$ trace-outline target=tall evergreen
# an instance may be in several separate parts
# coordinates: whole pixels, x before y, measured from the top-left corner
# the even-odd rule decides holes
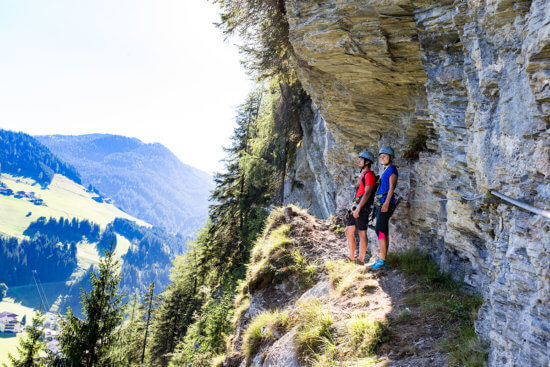
[[[251,73],[262,78],[270,78],[277,81],[288,82],[295,80],[294,72],[290,65],[289,60],[293,50],[289,40],[289,26],[286,15],[285,0],[212,0],[222,8],[221,19],[218,25],[226,35],[239,35],[240,50],[244,58],[244,64]]]
[[[173,281],[165,290],[162,294],[162,300],[153,320],[151,331],[151,335],[147,346],[148,354],[153,365],[167,365],[171,354],[174,350],[177,344],[185,334],[189,325],[193,319],[194,312],[198,309],[201,304],[201,295],[198,288],[199,280],[196,252],[196,248],[191,248],[187,254],[177,258],[173,272]]]
[[[226,148],[225,170],[215,175],[216,187],[211,196],[213,203],[210,207],[209,220],[186,255],[177,260],[172,273],[172,281],[163,294],[163,299],[154,321],[150,351],[153,365],[208,365],[210,357],[224,352],[224,340],[231,331],[231,321],[233,300],[240,280],[244,278],[252,244],[261,231],[270,205],[280,203],[286,168],[291,161],[301,134],[296,111],[307,96],[300,94],[299,86],[274,83],[269,87],[252,92],[237,111],[236,126],[230,147]]]
[[[154,295],[155,284],[156,283],[152,282],[149,287],[144,297],[143,301],[141,305],[141,309],[143,310],[145,326],[144,327],[144,333],[141,354],[140,359],[140,363],[143,364],[144,363],[145,355],[150,328],[152,319],[154,316],[155,309],[157,308],[158,302],[158,298]]]
[[[4,283],[0,283],[0,302],[6,296],[8,289],[7,285]]]
[[[117,361],[119,366],[138,366],[147,365],[146,360],[146,353],[150,334],[151,323],[159,303],[158,296],[154,294],[155,284],[151,283],[148,288],[146,293],[142,297],[136,292],[130,299],[127,309],[127,318],[119,333],[120,339],[120,345],[117,349],[118,353]]]
[[[15,357],[9,354],[10,365],[13,367],[25,367],[46,366],[43,360],[39,359],[41,353],[45,347],[45,343],[43,340],[43,331],[44,315],[42,311],[37,311],[33,317],[31,325],[30,325],[25,328],[26,333],[20,341],[19,346],[17,346],[17,351],[20,357]],[[7,366],[4,363],[3,366]]]
[[[119,262],[114,257],[112,245],[99,262],[98,271],[91,274],[92,289],[88,292],[82,291],[81,298],[83,319],[76,318],[69,307],[65,320],[62,323],[62,329],[60,337],[60,345],[68,366],[75,367],[85,366],[90,367],[112,365],[112,358],[117,339],[117,329],[121,325],[123,318],[122,296],[118,293],[118,287],[121,279]]]

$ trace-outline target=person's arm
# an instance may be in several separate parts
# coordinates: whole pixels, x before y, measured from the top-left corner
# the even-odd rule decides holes
[[[397,180],[397,175],[394,173],[390,175],[389,182],[389,188],[388,193],[386,197],[386,199],[381,209],[382,212],[387,212],[389,209],[389,205],[395,189]]]

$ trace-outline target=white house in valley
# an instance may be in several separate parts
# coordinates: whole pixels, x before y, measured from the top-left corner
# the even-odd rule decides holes
[[[7,312],[0,312],[0,332],[9,333],[17,333],[21,332],[22,328],[21,322],[18,319],[18,315],[13,313]]]

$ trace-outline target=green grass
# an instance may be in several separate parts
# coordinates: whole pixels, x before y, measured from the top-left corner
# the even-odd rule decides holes
[[[297,308],[299,324],[296,334],[296,346],[298,350],[305,359],[316,354],[324,354],[325,350],[334,342],[334,330],[333,326],[334,322],[334,317],[332,313],[324,308],[320,300],[314,299],[307,299],[297,304]]]
[[[281,312],[277,310],[263,312],[256,316],[248,326],[243,338],[243,346],[242,348],[248,357],[255,355],[261,346],[261,345],[273,340],[277,331],[281,333],[287,330],[290,324],[290,317],[288,312],[286,311]]]
[[[400,313],[398,317],[391,323],[397,325],[401,323],[405,323],[410,321],[413,319],[413,315],[412,312],[408,311],[404,311]]]
[[[312,285],[318,270],[317,266],[308,262],[297,247],[294,241],[289,236],[291,228],[286,224],[282,224],[277,226],[268,226],[269,230],[264,233],[264,237],[258,240],[252,251],[251,262],[248,266],[247,273],[248,282],[244,287],[244,291],[251,291],[274,284],[278,284],[289,277],[293,275],[297,277],[298,283],[301,287],[306,288]]]
[[[423,286],[419,291],[406,298],[406,304],[418,307],[424,312],[437,316],[441,322],[455,329],[442,345],[451,355],[451,364],[470,367],[482,367],[487,359],[486,344],[479,340],[474,328],[474,322],[477,317],[477,313],[483,302],[483,298],[479,295],[472,295],[465,292],[462,284],[453,280],[450,274],[442,272],[429,256],[415,249],[402,253],[395,253],[390,256],[390,265],[399,267],[403,272],[416,278]],[[397,324],[410,321],[413,316],[402,314],[392,323]]]
[[[378,320],[373,320],[366,314],[346,316],[341,321],[317,299],[306,299],[296,304],[296,316],[292,319],[297,326],[295,344],[301,358],[306,364],[318,367],[325,366],[370,366],[378,362],[374,355],[379,345],[387,340],[388,328]]]
[[[355,264],[349,261],[345,260],[338,260],[334,261],[327,261],[325,264],[325,269],[328,275],[330,280],[333,287],[338,287],[342,282],[345,278],[345,277],[354,272],[356,268]]]
[[[450,352],[452,359],[452,365],[456,366],[477,367],[483,367],[488,357],[487,344],[479,340],[473,326],[466,324],[459,327],[455,336],[447,339],[443,345]]]
[[[427,287],[431,289],[446,289],[454,291],[460,289],[461,285],[453,280],[450,274],[440,271],[439,267],[432,261],[428,254],[423,253],[417,249],[413,249],[402,253],[390,253],[389,258],[389,264],[393,267],[397,267],[403,272],[408,275],[414,275],[418,281],[422,282]]]
[[[50,185],[44,190],[31,179],[15,177],[7,174],[0,174],[0,180],[14,191],[34,192],[38,197],[43,199],[46,205],[37,206],[23,199],[17,199],[12,196],[0,195],[0,211],[9,215],[0,215],[0,232],[12,236],[22,238],[24,231],[30,223],[36,220],[41,216],[58,218],[62,217],[71,218],[88,219],[104,227],[118,217],[133,220],[139,224],[149,226],[148,224],[129,215],[111,204],[99,203],[91,199],[92,195],[85,190],[82,186],[60,175],[55,175]],[[31,215],[27,216],[30,211]]]
[[[125,237],[118,234],[116,234],[117,242],[115,250],[115,255],[114,253],[115,258],[121,259],[128,251],[132,245],[130,241]]]
[[[329,277],[332,286],[337,294],[341,296],[347,294],[354,294],[358,296],[363,296],[367,294],[372,293],[378,288],[377,285],[370,283],[366,283],[368,278],[365,274],[358,273],[359,267],[355,264],[346,260],[338,260],[334,261],[327,261],[324,266],[325,270]]]
[[[0,196],[0,233],[19,238],[24,238],[23,232],[31,222],[37,220],[40,216],[60,218],[60,217],[71,218],[88,219],[104,227],[118,217],[134,220],[139,224],[149,226],[147,223],[132,217],[111,204],[98,203],[91,199],[92,195],[87,192],[82,186],[60,175],[56,175],[49,186],[43,189],[32,180],[27,178],[16,177],[6,174],[0,174],[0,180],[14,191],[33,192],[45,202],[47,206],[37,206],[23,199],[17,199],[12,196]],[[61,311],[56,308],[69,290],[71,282],[83,277],[90,266],[99,263],[99,254],[95,245],[82,241],[77,244],[77,267],[69,279],[60,282],[42,283],[45,293],[53,312]],[[27,314],[27,320],[31,319],[35,309],[40,308],[41,302],[34,284],[24,286],[10,287],[6,299],[0,302],[0,311],[9,311],[19,314]],[[0,339],[0,364],[7,361],[7,351],[15,352],[14,348],[21,333],[16,338],[5,337]],[[127,252],[131,245],[129,240],[117,234],[117,245],[115,256],[120,258]],[[75,299],[71,307],[75,310],[80,309],[79,300]],[[31,215],[27,216],[30,211]]]
[[[217,356],[216,356],[211,359],[211,367],[222,367],[223,365],[223,363],[226,357],[224,354],[222,354]]]
[[[330,230],[337,234],[341,234],[345,233],[345,227],[337,225],[332,225],[330,228]]]
[[[352,348],[358,351],[358,357],[367,357],[375,352],[378,346],[384,341],[387,334],[387,327],[379,321],[372,319],[366,315],[359,315],[351,318],[346,321],[346,326],[348,334],[351,336]]]
[[[0,333],[0,367],[4,363],[9,366],[9,359],[8,357],[10,353],[14,356],[17,356],[17,347],[19,344],[20,339],[24,336],[24,333],[12,334]]]

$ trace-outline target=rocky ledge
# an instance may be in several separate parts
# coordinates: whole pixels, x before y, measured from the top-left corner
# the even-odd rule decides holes
[[[485,299],[475,326],[479,337],[490,344],[489,364],[493,366],[548,366],[550,335],[550,221],[502,202],[487,194],[492,189],[539,207],[548,207],[550,200],[550,3],[544,0],[522,1],[497,0],[483,1],[330,0],[308,1],[286,0],[291,40],[294,51],[293,62],[303,86],[311,96],[315,107],[304,116],[303,127],[308,131],[289,182],[287,202],[299,202],[321,217],[339,213],[346,207],[354,177],[354,158],[358,151],[366,148],[374,152],[387,143],[396,148],[399,172],[398,193],[406,199],[392,219],[392,249],[418,247],[432,254],[442,268],[461,278]],[[473,196],[478,194],[483,197],[476,200],[422,201]],[[302,187],[315,188],[300,192]]]

